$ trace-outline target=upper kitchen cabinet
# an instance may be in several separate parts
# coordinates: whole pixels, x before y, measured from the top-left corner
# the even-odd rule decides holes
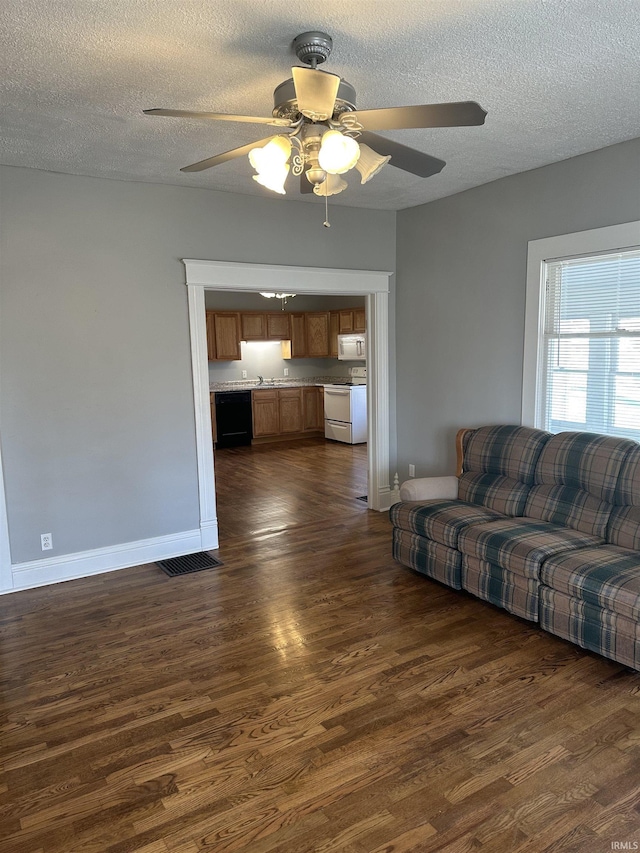
[[[322,357],[329,357],[330,353],[329,333],[330,329],[330,317],[329,312],[306,312],[305,318],[306,324],[306,347],[307,357],[313,358]]]
[[[291,332],[289,341],[283,341],[282,348],[283,359],[295,358],[322,358],[330,356],[330,312],[304,312],[290,314]]]
[[[291,336],[290,315],[286,313],[250,312],[240,312],[241,339],[245,341],[275,341],[288,340]]]
[[[364,307],[340,310],[338,313],[339,333],[345,334],[365,332],[366,328],[365,311]]]
[[[241,338],[240,317],[239,312],[228,312],[206,311],[206,318],[208,353],[209,360],[241,360],[241,353],[240,342]]]
[[[261,312],[248,313],[243,311],[240,316],[241,328],[241,340],[248,341],[262,341],[267,339],[267,324],[266,315]]]
[[[278,313],[266,313],[266,336],[268,340],[274,340],[278,341],[291,339],[291,329],[290,314],[283,312]]]

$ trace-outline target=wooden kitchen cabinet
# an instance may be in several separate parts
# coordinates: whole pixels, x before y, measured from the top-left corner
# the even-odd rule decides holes
[[[319,386],[302,387],[303,431],[322,431],[324,428],[324,388]]]
[[[253,438],[279,435],[280,431],[278,389],[252,390]]]
[[[240,316],[241,324],[241,340],[248,341],[261,341],[267,339],[267,324],[266,315],[261,312],[242,312]]]
[[[339,333],[344,334],[366,332],[366,313],[364,307],[350,309],[343,309],[339,311]]]
[[[283,312],[278,313],[266,313],[266,336],[268,340],[277,340],[275,341],[289,340],[291,336],[291,331],[290,314]]]
[[[241,312],[241,322],[242,340],[249,341],[276,341],[289,340],[291,336],[290,314],[282,312],[277,313],[259,312]]]
[[[329,318],[329,353],[330,357],[337,358],[338,356],[338,345],[339,323],[339,311],[331,311]]]
[[[305,318],[305,314],[290,314],[291,330],[289,353],[285,358],[307,358],[307,336]],[[283,346],[283,354],[285,349]]]
[[[280,429],[280,434],[298,433],[303,431],[302,388],[298,388],[282,389],[278,389],[278,409]]]
[[[307,433],[320,433],[324,431],[324,419],[323,388],[316,386],[299,386],[290,388],[278,388],[256,389],[252,391],[253,429],[254,440],[272,440],[280,438],[302,437]]]
[[[329,312],[306,312],[305,316],[306,334],[306,349],[307,357],[315,358],[318,357],[328,357],[330,352],[329,337],[330,317]]]
[[[339,311],[339,334],[346,334],[354,332],[354,322],[353,309],[343,309]]]
[[[241,360],[240,337],[240,312],[224,312],[206,311],[206,317],[208,360]]]
[[[216,345],[214,319],[214,312],[210,311],[206,311],[206,322],[207,344],[208,361],[212,361],[216,359]]]

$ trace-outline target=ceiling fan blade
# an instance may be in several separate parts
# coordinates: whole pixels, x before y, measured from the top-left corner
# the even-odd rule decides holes
[[[332,117],[335,106],[335,102],[340,82],[340,77],[336,75],[310,68],[296,66],[292,68],[292,73],[298,108],[303,115],[314,121],[323,121]]]
[[[196,172],[204,170],[244,155],[248,155],[251,150],[258,147],[264,147],[275,136],[272,136],[250,143],[246,145],[206,159],[182,168],[180,171],[185,172]]]
[[[474,101],[437,104],[398,107],[358,111],[346,114],[350,117],[354,115],[365,130],[379,130],[446,127],[483,125],[487,112]]]
[[[155,108],[142,111],[148,115],[211,120],[220,120],[250,123],[265,124],[275,126],[284,126],[288,127],[292,125],[291,120],[286,118],[262,117],[257,117],[208,112],[197,112],[168,109]]]
[[[306,194],[313,193],[313,185],[309,181],[306,176],[304,172],[300,176],[300,194]]]
[[[357,138],[382,156],[391,155],[390,165],[424,178],[429,177],[440,172],[446,164],[444,161],[375,134],[365,131]]]

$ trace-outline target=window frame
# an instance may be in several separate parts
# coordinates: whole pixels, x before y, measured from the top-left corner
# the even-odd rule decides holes
[[[628,250],[640,246],[640,220],[621,224],[534,240],[528,242],[525,312],[521,420],[523,425],[542,428],[538,420],[539,373],[544,356],[543,340],[546,291],[545,282],[546,264],[551,261],[575,258],[585,255]]]

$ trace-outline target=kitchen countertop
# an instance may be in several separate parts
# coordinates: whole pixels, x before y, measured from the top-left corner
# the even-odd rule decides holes
[[[252,381],[246,380],[219,382],[211,382],[209,388],[211,393],[221,391],[225,392],[267,389],[293,388],[323,385],[332,383],[338,380],[346,381],[350,377],[340,376],[319,376],[321,377],[293,378],[280,378],[273,381],[267,380],[262,384],[259,384],[257,380]]]

